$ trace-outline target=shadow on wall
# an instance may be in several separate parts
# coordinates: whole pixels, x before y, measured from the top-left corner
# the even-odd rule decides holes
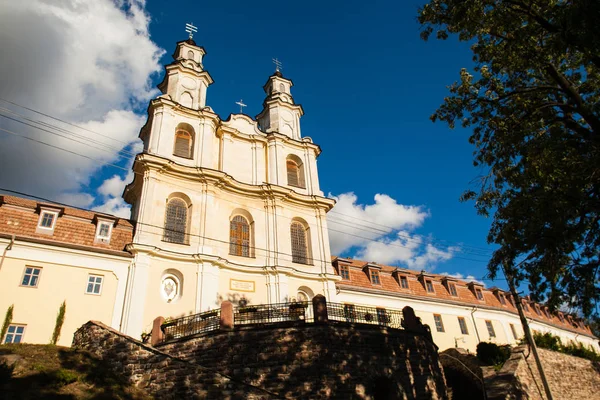
[[[388,329],[374,325],[362,325],[329,321],[321,324],[288,323],[284,325],[241,327],[234,328],[232,332],[218,332],[201,337],[160,346],[160,350],[230,376],[234,379],[268,390],[282,398],[399,399],[447,399],[444,376],[435,345],[424,334],[397,329]]]
[[[218,293],[216,298],[215,305],[216,307],[220,307],[223,302],[228,301],[232,303],[235,307],[244,306],[251,304],[250,300],[243,294],[235,293],[228,293],[224,295],[219,293]]]

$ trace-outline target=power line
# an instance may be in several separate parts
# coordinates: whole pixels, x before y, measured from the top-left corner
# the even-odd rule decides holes
[[[0,100],[35,113],[46,117],[94,134],[123,144],[127,147],[131,145],[131,143],[120,141],[114,138],[86,128],[77,125],[64,120],[33,109],[11,101],[1,98]],[[462,249],[467,248],[471,248],[470,254],[482,256],[486,256],[492,253],[490,250],[470,245],[438,239],[429,239],[429,243],[439,243],[444,242],[458,246]],[[332,210],[329,214],[335,214],[358,220],[373,225],[377,225],[385,228],[390,231],[378,230],[386,234],[399,228],[389,226],[372,221],[365,220],[352,215],[344,214],[334,210]],[[60,127],[40,121],[33,121],[44,125],[88,140],[89,138],[72,132]],[[134,153],[126,150],[113,147],[100,142],[96,142],[120,152],[124,152],[133,156],[137,155]],[[27,120],[32,121],[26,117],[11,110],[3,109],[15,115],[17,115]],[[403,237],[408,240],[413,240],[412,237],[397,233],[398,236]],[[364,224],[362,225],[371,229],[377,229]],[[476,254],[477,251],[485,253],[483,254]],[[41,128],[33,126],[36,128],[41,129]]]
[[[61,202],[57,202],[40,196],[33,195],[23,192],[7,189],[0,186],[0,191],[16,194],[27,197],[43,201],[86,211],[91,211],[80,207],[75,207]],[[230,241],[215,238],[198,234],[185,233],[185,237],[195,237],[208,240],[219,243],[230,245]],[[283,256],[292,257],[292,259],[287,260],[293,262],[293,255],[289,253],[257,247],[252,246],[251,249],[263,251],[267,253],[275,254]],[[144,223],[136,221],[136,224],[160,229],[163,233],[160,233],[148,231],[144,231],[144,234],[151,234],[160,236],[164,235],[164,231],[167,230],[164,226],[159,226],[157,225]],[[472,280],[487,281],[495,281],[504,280],[506,279],[498,278],[493,280],[485,277],[475,278]],[[331,263],[331,260],[325,260],[309,257],[313,261]],[[225,249],[228,247],[218,246],[214,246]],[[441,276],[441,274],[436,274]]]
[[[56,121],[58,121],[68,125],[97,135],[102,136],[107,138],[125,145],[125,146],[129,146],[131,144],[117,139],[86,128],[77,125],[64,120],[44,113],[28,107],[19,104],[3,98],[0,98],[0,100],[5,102],[27,110],[46,117]]]
[[[120,169],[129,172],[130,170],[126,168],[100,160],[63,148],[25,136],[19,134],[2,128],[0,129],[8,133],[57,149],[95,161],[99,162],[105,165]],[[372,234],[373,232],[367,231],[365,228],[380,232],[383,236],[389,234],[397,229],[389,226],[390,231],[379,229],[363,224],[359,224],[363,229],[356,227],[356,224],[352,225],[345,224],[346,221],[331,218],[327,218],[331,223],[349,227],[354,229]],[[408,246],[395,243],[387,243],[378,241],[372,238],[362,236],[343,231],[337,230],[332,228],[328,228],[331,232],[336,232],[368,241],[372,241],[378,243],[382,243],[388,246],[403,248],[408,248]],[[458,246],[461,247],[461,252],[465,254],[470,254],[474,256],[485,257],[486,255],[474,250],[465,251],[463,247],[468,247],[457,243]],[[398,236],[403,238],[418,245],[422,245],[424,241],[413,237],[397,233]],[[367,221],[356,217],[332,211],[332,213],[352,218],[372,224],[383,226],[385,225],[375,223],[371,221]],[[486,261],[462,257],[458,256],[454,256],[454,258],[477,262],[484,262]],[[56,134],[45,129],[25,123],[25,124],[49,133]],[[231,202],[237,205],[243,205],[237,202],[215,196],[220,199]],[[179,186],[189,191],[199,191],[175,184],[174,186]],[[264,212],[264,210],[244,205],[242,206]],[[76,141],[76,142],[90,146],[87,143]],[[312,216],[312,214],[299,212],[299,213]],[[291,218],[280,215],[280,217],[291,219]],[[10,117],[5,117],[22,123]],[[134,171],[132,172],[135,174],[142,175]],[[102,136],[101,134],[91,131],[92,132]],[[70,138],[66,139],[75,140]]]
[[[32,141],[60,150],[98,162],[102,164],[130,172],[130,170],[120,166],[95,159],[91,157],[87,156],[53,145],[25,136],[16,133],[2,128],[0,130],[1,130]],[[343,234],[347,236],[355,237],[360,239],[377,243],[382,243],[388,246],[406,249],[410,247],[409,246],[396,243],[387,243],[375,240],[375,239],[350,233],[328,227],[329,231]],[[240,205],[247,208],[256,210],[260,212],[264,212],[264,210],[246,205],[224,198],[215,195],[214,197],[224,201],[228,201],[236,205]],[[454,255],[453,258],[476,262],[486,263],[486,261],[473,259]],[[200,193],[199,191],[188,187],[169,182],[173,186],[179,187],[189,191]],[[292,218],[281,215],[276,215],[276,216],[287,219],[292,220]],[[413,238],[410,240],[418,244],[422,244],[422,242],[416,240]],[[357,229],[353,226],[337,222],[339,224]],[[299,214],[312,215],[307,213],[298,211]],[[135,174],[142,176],[139,172],[131,171]],[[159,182],[166,182],[159,179],[155,179]],[[478,254],[474,254],[472,255],[479,256]]]

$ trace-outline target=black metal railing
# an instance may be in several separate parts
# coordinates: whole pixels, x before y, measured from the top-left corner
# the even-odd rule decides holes
[[[315,322],[314,314],[316,305],[311,302],[295,302],[291,303],[283,303],[240,306],[233,310],[233,326],[254,325],[272,325],[285,322],[310,323]],[[389,328],[402,329],[403,311],[348,304],[325,302],[327,310],[327,320],[334,322],[364,324],[384,326]],[[179,318],[163,323],[161,329],[164,335],[162,341],[166,342],[218,330],[220,329],[221,309],[211,311]]]
[[[203,333],[218,330],[220,323],[220,309],[216,309],[198,314],[183,317],[162,323],[161,328],[164,334],[164,341],[168,341]]]
[[[274,304],[252,305],[237,308],[234,312],[234,325],[270,324],[271,323],[295,321],[308,322],[312,322],[312,303],[306,302],[295,302],[291,303],[280,303]]]
[[[380,308],[327,302],[328,320],[333,321],[378,325],[392,328],[401,329],[402,316],[402,312]]]

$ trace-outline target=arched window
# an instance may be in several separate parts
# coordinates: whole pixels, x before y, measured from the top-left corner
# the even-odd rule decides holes
[[[310,264],[311,262],[309,255],[308,242],[308,229],[301,223],[297,221],[292,221],[290,228],[291,237],[292,257],[292,262],[297,263],[306,264]]]
[[[175,133],[174,149],[173,154],[176,156],[187,158],[192,158],[193,145],[194,137],[194,131],[192,126],[188,124],[184,123],[180,123],[177,127]]]
[[[190,50],[188,52],[188,59],[192,59],[193,61],[194,57],[194,52]]]
[[[250,242],[251,238],[250,231],[250,225],[245,217],[237,215],[230,220],[230,254],[239,256],[250,257],[251,255],[251,247]]]
[[[279,90],[281,92],[285,92],[285,87],[283,83],[280,83]]]
[[[165,215],[164,231],[163,240],[173,243],[187,244],[187,237],[186,233],[187,229],[188,211],[188,206],[185,201],[179,198],[172,198],[167,203]]]
[[[304,170],[302,162],[299,157],[292,155],[287,157],[286,163],[287,173],[288,185],[303,188],[305,188]]]

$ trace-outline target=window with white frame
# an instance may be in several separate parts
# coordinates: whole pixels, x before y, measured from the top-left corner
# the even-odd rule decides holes
[[[39,228],[49,230],[53,230],[55,225],[55,224],[58,214],[57,212],[49,211],[43,210],[45,211],[41,211],[39,220],[38,225]]]
[[[41,268],[33,267],[26,267],[24,271],[23,277],[21,282],[21,286],[32,287],[37,287],[38,285],[41,273]]]
[[[110,222],[104,221],[99,221],[97,227],[96,238],[105,241],[110,240],[111,233],[112,229],[112,225]]]
[[[103,276],[99,275],[94,275],[90,274],[88,277],[88,281],[86,289],[86,294],[93,294],[100,295],[101,293],[103,281]]]
[[[12,343],[21,343],[23,340],[25,328],[25,325],[14,324],[10,324],[8,327],[6,335],[5,335],[3,343],[7,344]]]

